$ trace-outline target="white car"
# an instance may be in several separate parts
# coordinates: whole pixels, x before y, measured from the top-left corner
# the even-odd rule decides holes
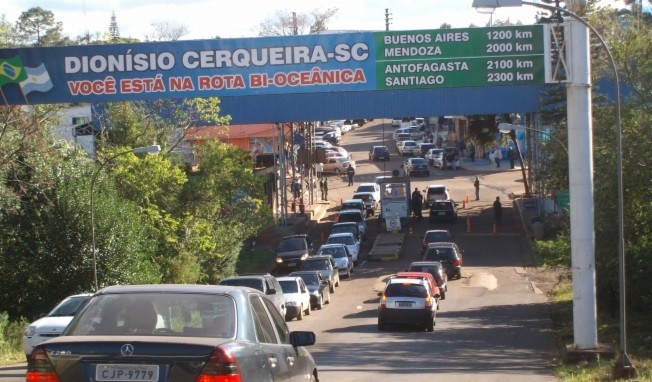
[[[432,148],[425,154],[424,158],[428,161],[431,166],[439,168],[443,168],[443,161],[444,163],[443,154],[444,150],[440,148]]]
[[[32,323],[26,329],[23,336],[23,348],[27,359],[36,345],[49,339],[60,336],[63,331],[81,308],[82,309],[93,294],[88,293],[69,296],[63,300],[51,311],[46,315]]]
[[[379,201],[380,201],[380,186],[378,183],[372,182],[374,183],[363,183],[359,184],[359,185],[355,191],[355,193],[364,192],[369,192],[373,194],[374,200]]]
[[[426,208],[436,200],[450,200],[450,194],[449,190],[445,185],[439,184],[429,184],[424,191],[426,195],[425,200],[425,204]]]
[[[329,235],[325,244],[343,244],[347,247],[352,258],[354,264],[358,263],[359,254],[361,245],[359,240],[355,236],[354,234],[349,232],[345,233],[337,233]]]
[[[403,143],[399,146],[397,142],[397,145],[399,153],[403,156],[411,156],[415,155],[415,153],[419,152],[419,148],[417,142],[416,142],[412,140],[407,140],[402,142]]]
[[[310,293],[302,278],[297,276],[284,276],[282,277],[277,277],[277,281],[280,283],[286,303],[286,320],[289,321],[296,317],[298,320],[302,320],[304,315],[311,315]]]

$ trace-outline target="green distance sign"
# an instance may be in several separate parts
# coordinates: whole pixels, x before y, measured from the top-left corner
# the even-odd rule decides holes
[[[538,84],[545,83],[544,25],[528,25],[501,27],[381,32],[376,33],[376,52],[377,88],[383,90],[391,90],[446,87],[486,86],[525,84]]]

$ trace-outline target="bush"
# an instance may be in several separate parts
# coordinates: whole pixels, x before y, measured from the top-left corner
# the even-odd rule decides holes
[[[533,248],[535,255],[540,261],[542,266],[554,268],[561,267],[570,267],[571,261],[570,236],[566,233],[561,233],[552,240],[540,241],[534,241]]]
[[[7,312],[2,312],[0,315],[0,353],[4,354],[18,352],[22,352],[22,336],[25,329],[29,324],[29,323],[26,319],[21,317],[18,321],[9,321],[9,316]]]

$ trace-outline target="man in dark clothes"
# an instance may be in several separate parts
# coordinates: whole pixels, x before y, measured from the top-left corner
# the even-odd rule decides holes
[[[412,194],[411,199],[413,214],[415,216],[420,220],[422,219],[422,209],[423,197],[417,187],[415,189]]]
[[[476,200],[477,202],[479,199],[479,195],[480,183],[478,178],[476,175],[474,183]]]
[[[515,153],[514,149],[510,147],[508,151],[508,159],[510,164],[510,168],[513,169],[515,168]]]
[[[497,196],[496,199],[493,204],[494,215],[495,217],[495,221],[497,225],[500,225],[502,220],[502,207],[499,196],[498,198]]]
[[[348,186],[352,186],[353,184],[353,177],[355,173],[355,171],[354,169],[350,164],[346,171],[348,176]]]
[[[322,179],[324,179],[324,195],[323,199],[326,200],[328,200],[328,177],[326,176]]]

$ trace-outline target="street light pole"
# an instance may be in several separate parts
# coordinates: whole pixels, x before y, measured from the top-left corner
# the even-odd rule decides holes
[[[598,39],[606,53],[613,71],[616,90],[616,144],[616,162],[618,197],[617,217],[618,223],[618,237],[620,306],[620,351],[617,359],[612,368],[612,374],[617,374],[619,378],[635,377],[637,373],[627,354],[626,325],[626,292],[624,224],[624,190],[622,168],[622,139],[620,82],[617,66],[609,48],[602,36],[587,22],[574,13],[583,10],[586,5],[587,0],[567,0],[566,2],[571,11],[550,5],[521,0],[473,0],[473,7],[482,8],[494,8],[508,6],[520,6],[524,4],[566,14],[587,28],[578,28],[577,22],[571,26],[569,51],[580,50],[585,57],[577,57],[574,53],[571,59],[588,60],[589,43],[587,29],[591,30]],[[576,147],[571,144],[571,135],[570,131],[571,123],[571,107],[570,103],[571,91],[569,90],[568,122],[569,128],[569,147]],[[573,225],[572,217],[573,213],[573,203],[578,199],[573,197],[571,192],[571,225]],[[571,67],[571,81],[575,81],[574,75],[577,68]],[[578,73],[582,75],[587,75],[590,82],[590,66],[585,73]],[[592,160],[588,169],[592,173]],[[569,165],[569,174],[573,170]],[[591,219],[591,227],[593,230],[593,223]],[[592,139],[590,133],[588,139]],[[591,194],[591,204],[593,199]],[[578,46],[581,42],[582,46]],[[576,312],[574,308],[574,316]]]
[[[108,158],[102,163],[100,165],[94,174],[91,182],[90,191],[90,211],[92,250],[94,284],[95,292],[99,289],[97,270],[97,259],[94,217],[94,188],[99,174],[104,167],[112,160],[123,155],[131,153],[138,154],[142,153],[153,154],[160,152],[161,148],[159,145],[150,145],[152,146],[138,147],[128,151],[120,152]]]

